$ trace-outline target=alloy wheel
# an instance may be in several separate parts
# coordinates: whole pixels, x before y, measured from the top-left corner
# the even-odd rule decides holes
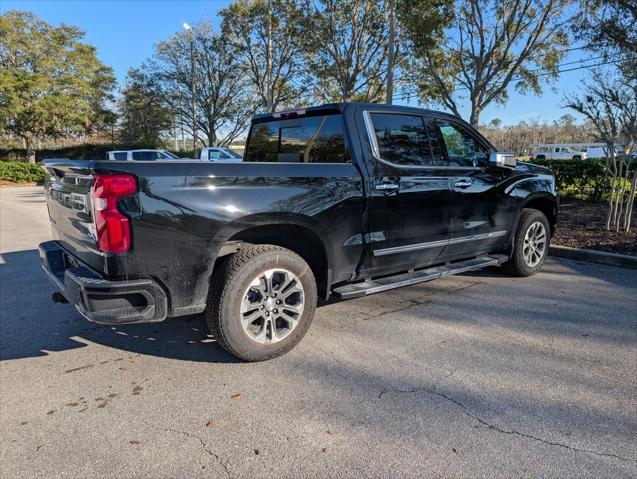
[[[525,263],[530,267],[536,267],[542,259],[545,253],[547,245],[547,236],[545,227],[540,221],[535,221],[529,227],[525,235],[523,247],[523,255]]]
[[[277,268],[268,270],[260,274],[250,283],[243,296],[240,313],[242,326],[247,335],[256,342],[262,344],[270,344],[278,342],[286,338],[296,328],[303,313],[305,296],[303,287],[298,277],[291,272],[284,269]]]

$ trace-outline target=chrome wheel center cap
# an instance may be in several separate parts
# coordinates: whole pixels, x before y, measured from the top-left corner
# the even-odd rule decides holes
[[[265,307],[266,311],[271,312],[275,307],[275,302],[273,298],[268,298],[265,303]]]

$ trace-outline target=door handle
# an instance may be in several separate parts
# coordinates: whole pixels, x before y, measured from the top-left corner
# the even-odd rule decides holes
[[[469,180],[464,179],[456,181],[453,184],[454,187],[459,188],[466,188],[470,186],[471,186],[472,182]]]
[[[384,182],[382,183],[378,183],[375,185],[375,189],[381,191],[395,191],[399,189],[399,184],[391,182]]]

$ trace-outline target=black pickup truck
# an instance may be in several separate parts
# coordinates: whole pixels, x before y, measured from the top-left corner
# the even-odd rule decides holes
[[[311,325],[318,299],[353,298],[494,265],[504,265],[513,275],[528,276],[538,271],[545,260],[558,211],[554,176],[548,169],[515,161],[512,155],[503,154],[466,123],[451,115],[421,109],[373,104],[333,104],[254,117],[247,141],[243,162],[222,164],[197,161],[86,161],[50,160],[43,163],[48,173],[45,189],[54,240],[40,245],[41,262],[57,289],[52,299],[73,304],[89,320],[105,324],[161,321],[170,317],[204,313],[216,341],[235,356],[251,361],[268,359],[286,353],[299,342]]]

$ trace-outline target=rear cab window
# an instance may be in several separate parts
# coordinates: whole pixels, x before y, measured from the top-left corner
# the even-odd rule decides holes
[[[320,114],[311,116],[304,116],[287,119],[278,119],[274,118],[256,122],[252,126],[248,139],[245,155],[245,162],[283,162],[306,163],[350,163],[351,161],[346,151],[343,128],[342,114]]]

